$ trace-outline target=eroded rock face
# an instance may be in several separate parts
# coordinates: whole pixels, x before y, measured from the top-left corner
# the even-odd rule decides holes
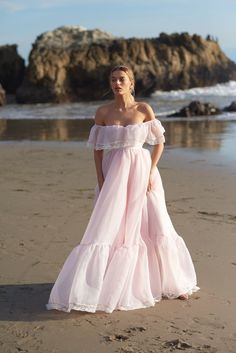
[[[5,45],[0,47],[0,82],[3,88],[7,94],[14,94],[22,82],[24,73],[25,66],[24,61],[17,52],[17,45]]]
[[[4,105],[6,102],[6,97],[5,92],[0,83],[0,106]]]
[[[128,39],[116,38],[109,34],[98,30],[88,31],[80,27],[62,27],[54,31],[45,33],[38,37],[30,54],[29,63],[24,81],[17,93],[17,100],[21,103],[57,102],[104,99],[110,97],[106,94],[109,90],[109,72],[114,65],[121,64],[129,65],[134,71],[136,80],[136,87],[135,91],[137,96],[146,96],[158,90],[184,89],[199,86],[213,85],[219,82],[225,82],[231,79],[236,79],[236,65],[228,59],[214,40],[205,40],[197,35],[190,36],[186,33],[169,35],[161,34],[159,38],[147,39],[132,38]]]

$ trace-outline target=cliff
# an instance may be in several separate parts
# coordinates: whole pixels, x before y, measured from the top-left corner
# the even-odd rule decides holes
[[[109,97],[105,94],[109,89],[108,75],[110,70],[114,65],[121,64],[129,65],[134,71],[136,79],[136,96],[146,96],[157,90],[185,89],[192,87],[213,85],[220,82],[225,82],[231,79],[236,79],[236,65],[226,57],[216,41],[209,38],[205,39],[197,35],[191,36],[187,33],[167,35],[163,33],[157,38],[143,39],[132,38],[128,39],[116,38],[109,34],[98,30],[89,31],[79,27],[61,27],[51,32],[46,32],[36,39],[29,57],[29,63],[23,83],[17,93],[17,101],[22,103],[57,102],[103,99]]]
[[[0,83],[7,94],[14,94],[22,82],[24,74],[25,65],[24,60],[17,52],[17,45],[5,45],[0,47]]]

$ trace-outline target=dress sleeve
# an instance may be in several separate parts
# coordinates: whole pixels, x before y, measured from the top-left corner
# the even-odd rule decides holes
[[[147,135],[146,140],[145,142],[151,145],[153,145],[163,143],[165,142],[165,139],[164,134],[165,130],[161,123],[158,119],[153,119],[155,120],[152,120],[148,127],[148,131]]]
[[[99,128],[95,123],[91,128],[89,134],[89,136],[87,142],[87,147],[93,147],[95,150],[96,148],[98,138]]]

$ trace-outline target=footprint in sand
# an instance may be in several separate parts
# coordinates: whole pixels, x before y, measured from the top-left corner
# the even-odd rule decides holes
[[[103,336],[104,340],[107,342],[121,341],[125,341],[129,339],[129,336],[128,336],[121,334],[115,334],[113,335]]]
[[[123,331],[127,333],[142,332],[147,330],[146,327],[142,326],[138,326],[136,327],[131,327]]]
[[[190,343],[185,342],[179,339],[175,339],[173,340],[167,341],[163,343],[163,347],[166,348],[170,348],[170,351],[181,350],[187,350],[193,352],[215,353],[217,352],[217,350],[216,348],[209,345],[205,344],[201,346],[194,346]]]

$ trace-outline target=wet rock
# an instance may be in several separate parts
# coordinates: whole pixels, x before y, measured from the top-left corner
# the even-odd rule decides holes
[[[183,107],[180,111],[173,114],[169,115],[169,117],[186,117],[199,116],[203,116],[216,115],[221,113],[221,110],[212,104],[210,103],[203,103],[199,101],[193,101],[187,106]]]
[[[232,101],[234,102],[231,102],[231,104],[223,109],[224,111],[229,112],[236,112],[236,101]]]

